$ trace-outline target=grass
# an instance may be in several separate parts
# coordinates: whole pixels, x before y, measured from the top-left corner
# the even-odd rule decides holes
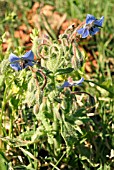
[[[49,79],[48,83],[43,93],[41,93],[37,87],[36,81],[29,70],[24,70],[21,72],[14,72],[9,66],[8,58],[10,53],[14,51],[19,55],[23,53],[26,48],[24,44],[20,45],[20,40],[14,37],[15,30],[17,30],[22,23],[26,24],[29,29],[30,26],[26,14],[32,7],[35,1],[25,1],[27,0],[16,1],[10,0],[12,1],[1,1],[0,6],[2,6],[2,14],[0,14],[1,21],[0,32],[1,37],[0,40],[0,93],[0,158],[1,162],[0,166],[0,170],[14,169],[15,170],[35,170],[39,169],[44,170],[57,170],[61,169],[68,170],[82,169],[89,170],[95,169],[100,170],[114,170],[114,139],[113,135],[114,101],[113,97],[114,95],[114,77],[113,73],[114,55],[113,42],[114,44],[113,27],[114,23],[112,14],[114,9],[113,0],[105,0],[102,2],[101,0],[87,1],[70,0],[62,1],[64,0],[39,1],[42,7],[46,4],[50,4],[55,7],[55,10],[61,13],[67,13],[67,19],[77,18],[82,21],[83,21],[88,13],[92,14],[99,18],[102,16],[106,17],[101,32],[89,39],[82,39],[79,43],[85,57],[91,66],[91,71],[87,73],[86,64],[79,70],[74,71],[70,73],[66,69],[66,74],[62,73],[56,77],[56,79],[45,70],[44,71]],[[63,81],[70,74],[74,79],[84,75],[85,81],[81,88],[72,88],[72,91],[82,91],[87,93],[77,95],[69,95],[70,91],[68,90],[59,92],[53,89],[57,83]],[[38,77],[40,83],[42,86],[42,76],[38,72],[35,76]],[[57,61],[53,60],[54,64],[47,67],[53,70]],[[3,52],[3,46],[6,42],[8,43],[7,50]],[[97,67],[92,63],[94,59],[97,63]],[[55,35],[52,30],[51,34]],[[21,12],[22,16],[19,18]],[[15,5],[12,7],[15,2]]]

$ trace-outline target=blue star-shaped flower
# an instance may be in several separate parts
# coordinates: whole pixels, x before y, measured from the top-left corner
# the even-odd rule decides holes
[[[33,66],[34,64],[34,55],[32,51],[31,50],[27,52],[20,58],[14,54],[12,52],[9,57],[10,65],[14,70],[18,71],[28,67],[29,66]]]
[[[103,26],[102,25],[104,20],[104,16],[102,16],[99,20],[94,17],[93,15],[87,14],[86,21],[86,23],[83,28],[81,28],[77,30],[78,34],[81,34],[83,39],[84,38],[85,38],[89,35],[93,35],[96,34],[100,29],[98,28]]]
[[[68,82],[70,81],[65,81],[64,84],[59,88],[70,87],[80,85],[81,85],[84,80],[84,78],[79,79],[81,80],[76,81]]]

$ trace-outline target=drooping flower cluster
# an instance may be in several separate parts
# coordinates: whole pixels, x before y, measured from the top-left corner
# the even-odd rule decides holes
[[[87,36],[91,35],[91,36],[97,33],[100,29],[98,28],[102,27],[103,22],[104,20],[104,16],[102,16],[99,20],[94,17],[93,15],[87,14],[86,21],[86,22],[83,28],[78,29],[77,32],[79,34],[81,34],[82,38],[86,38]]]
[[[79,27],[75,28],[73,23],[70,28],[69,26],[66,32],[69,30],[71,31],[71,37],[69,39],[71,38],[72,41],[70,42],[74,42],[72,38],[74,37],[76,39],[75,35],[81,35],[82,38],[86,38],[87,36],[91,35],[91,36],[95,34],[99,31],[102,26],[104,19],[103,15],[100,19],[96,19],[93,15],[87,14],[86,21],[79,25]],[[31,68],[36,62],[34,60],[34,55],[33,52],[36,53],[35,52],[33,49],[29,51],[25,53],[25,54],[20,57],[19,57],[12,53],[10,54],[9,58],[11,69],[12,67],[15,71],[19,71],[26,68],[30,66]],[[85,78],[81,78],[81,79],[77,81],[73,81],[70,77],[67,82],[66,80],[64,83],[60,88],[70,87],[80,85],[83,83],[84,79]],[[74,47],[74,51],[73,55],[76,54],[76,50]],[[65,35],[69,37],[69,33],[68,33],[63,35],[65,36]],[[66,41],[66,47],[70,41],[67,43]],[[35,46],[36,49],[38,48],[38,47]],[[40,53],[39,56],[41,56]],[[76,55],[75,58],[77,57]],[[34,51],[32,52],[32,50]],[[45,43],[44,44],[45,46]]]

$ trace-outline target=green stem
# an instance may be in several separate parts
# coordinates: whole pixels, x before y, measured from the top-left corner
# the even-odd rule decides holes
[[[11,138],[13,138],[13,123],[15,110],[12,109],[12,113],[10,113],[10,123],[9,136]]]
[[[55,75],[53,74],[51,78],[53,84],[54,90],[56,86],[55,83]]]
[[[8,100],[10,99],[11,93],[10,93],[8,97],[7,95],[7,87],[6,90],[5,89],[3,99],[2,103],[2,107],[0,115],[0,135],[2,135],[2,126],[3,128],[2,121],[3,115],[5,110],[5,106]]]
[[[66,153],[66,151],[64,151],[63,154],[54,166],[52,170],[55,170],[53,169],[57,168],[57,166],[61,160],[62,160]],[[50,164],[53,166],[53,164],[51,162]]]

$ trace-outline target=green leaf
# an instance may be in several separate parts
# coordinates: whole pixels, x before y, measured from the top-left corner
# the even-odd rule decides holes
[[[18,109],[18,104],[20,100],[18,99],[14,96],[15,97],[11,96],[13,97],[10,99],[11,105],[15,108],[13,109]]]
[[[109,88],[112,82],[111,80],[107,80],[105,81],[101,84],[101,85],[107,88]]]
[[[26,155],[28,156],[35,161],[38,161],[34,155],[27,150],[23,149],[25,148],[20,147],[19,149]]]
[[[74,69],[70,67],[63,69],[59,69],[57,70],[55,75],[59,75],[64,74],[71,73]]]
[[[3,153],[1,151],[0,153],[0,170],[8,170],[8,163]]]
[[[20,166],[16,166],[15,165],[14,170],[18,170],[16,169],[21,170],[36,170],[33,168],[28,166],[22,165],[18,165]]]
[[[4,75],[0,75],[0,88],[2,86],[4,79]]]

